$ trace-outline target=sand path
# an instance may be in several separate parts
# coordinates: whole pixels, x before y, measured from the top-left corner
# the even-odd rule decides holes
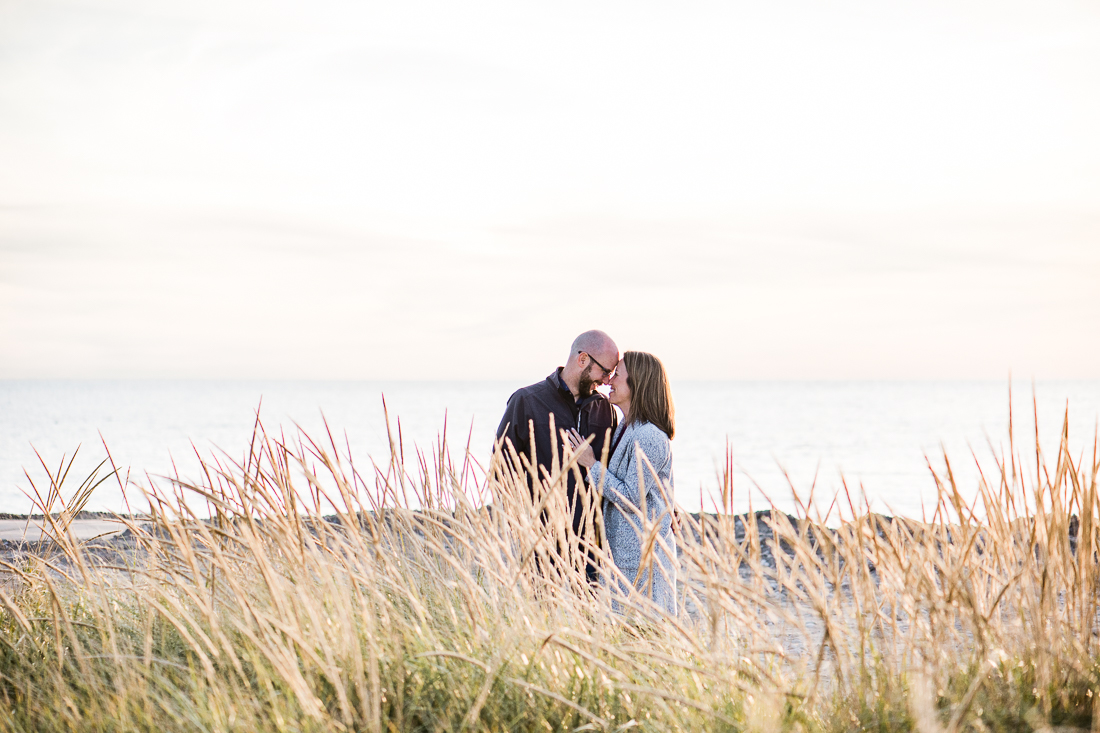
[[[1,519],[0,524],[0,540],[16,542],[25,541],[31,542],[39,540],[42,535],[42,519]],[[117,521],[106,519],[77,519],[72,522],[72,531],[77,539],[86,540],[102,535],[111,535],[120,533],[125,530],[124,526]]]

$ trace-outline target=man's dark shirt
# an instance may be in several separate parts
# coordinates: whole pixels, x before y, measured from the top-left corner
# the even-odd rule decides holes
[[[563,465],[563,444],[560,431],[575,427],[584,439],[594,434],[592,448],[598,460],[601,456],[605,440],[610,441],[609,428],[612,435],[618,422],[615,412],[605,396],[597,392],[577,401],[561,379],[559,367],[544,380],[518,390],[509,398],[505,412],[496,433],[498,442],[504,437],[511,443],[517,453],[531,458],[530,421],[534,422],[534,445],[537,464],[550,472],[554,461],[550,430],[549,416],[554,415],[558,464]],[[582,534],[584,503],[578,499],[575,475],[570,471],[567,481],[567,498],[573,508],[573,526],[578,535]],[[582,467],[582,477],[587,474]],[[503,449],[507,451],[507,442]]]

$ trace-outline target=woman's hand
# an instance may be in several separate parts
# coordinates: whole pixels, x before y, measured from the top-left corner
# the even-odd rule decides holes
[[[585,441],[575,429],[570,429],[566,434],[573,451],[577,454],[577,463],[584,468],[589,468],[596,462],[596,458],[592,449]]]

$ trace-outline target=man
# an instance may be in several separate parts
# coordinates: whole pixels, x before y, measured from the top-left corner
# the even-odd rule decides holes
[[[497,431],[497,442],[501,442],[506,458],[510,457],[509,444],[517,454],[531,457],[531,435],[533,426],[535,456],[541,480],[543,467],[549,473],[554,462],[555,446],[559,467],[564,465],[563,451],[568,442],[559,431],[575,428],[584,438],[593,437],[592,446],[596,456],[600,456],[617,423],[617,417],[606,397],[594,390],[595,386],[607,383],[619,360],[619,352],[616,344],[605,332],[592,330],[581,334],[574,340],[564,367],[559,367],[544,380],[518,390],[509,398],[505,412]],[[585,483],[578,486],[572,470],[567,477],[567,500],[573,511],[573,528],[577,536],[594,544],[598,541],[598,536],[585,536],[589,530],[584,515],[585,506],[593,504],[593,497],[589,494],[586,502],[579,493],[590,491]],[[596,566],[589,561],[587,570],[590,581],[597,580]],[[554,418],[555,437],[551,438],[550,415]]]

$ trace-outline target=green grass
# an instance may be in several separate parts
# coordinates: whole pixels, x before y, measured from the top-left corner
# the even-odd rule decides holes
[[[932,521],[884,520],[854,504],[834,531],[773,511],[764,537],[751,520],[743,537],[728,512],[694,521],[682,514],[680,581],[694,613],[668,617],[638,595],[617,615],[605,590],[588,587],[563,500],[562,470],[553,471],[533,501],[518,463],[495,460],[482,473],[438,453],[403,462],[399,445],[388,463],[362,473],[336,446],[301,436],[289,444],[259,431],[240,464],[207,460],[202,482],[168,481],[124,488],[148,505],[148,521],[130,521],[136,551],[118,557],[75,542],[66,529],[96,483],[89,479],[49,526],[56,552],[6,565],[0,612],[0,731],[458,731],[462,730],[955,731],[1098,730],[1092,710],[1100,679],[1097,627],[1100,545],[1097,463],[1074,462],[1063,447],[1053,464],[1025,476],[1020,454],[998,463],[968,504],[950,474],[937,478],[939,501]],[[64,494],[58,470],[38,507],[47,516]],[[762,562],[767,548],[777,566]]]

